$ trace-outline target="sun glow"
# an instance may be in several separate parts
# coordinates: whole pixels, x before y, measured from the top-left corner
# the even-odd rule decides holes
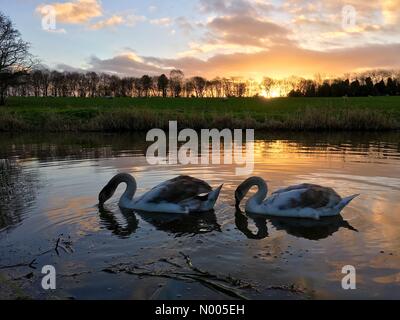
[[[278,88],[273,88],[268,92],[264,89],[261,91],[260,95],[265,98],[275,98],[282,97],[281,92],[282,91]]]

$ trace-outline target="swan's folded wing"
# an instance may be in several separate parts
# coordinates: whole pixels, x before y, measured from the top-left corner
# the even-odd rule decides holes
[[[179,203],[187,199],[211,192],[212,190],[211,186],[202,180],[187,176],[181,176],[174,179],[165,182],[159,185],[153,189],[145,196],[147,201],[155,203],[160,203],[164,202],[171,203]]]
[[[341,201],[340,197],[334,190],[330,188],[326,188],[318,186],[310,186],[306,188],[298,188],[290,190],[286,192],[281,192],[277,194],[277,200],[281,202],[280,207],[281,210],[303,208],[309,208],[318,209],[328,207],[332,207]]]
[[[275,191],[271,194],[277,194],[284,193],[296,190],[304,189],[319,188],[324,188],[318,185],[310,184],[306,184],[306,183],[304,184],[296,185],[281,189]]]

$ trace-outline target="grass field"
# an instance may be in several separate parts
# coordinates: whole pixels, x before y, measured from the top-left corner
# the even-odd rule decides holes
[[[100,98],[10,98],[6,107],[0,107],[0,131],[140,131],[155,128],[167,128],[169,120],[177,120],[181,128],[186,127],[197,129],[206,128],[250,128],[270,130],[385,130],[400,129],[400,97],[329,98],[278,98],[274,99],[254,98],[208,99],[116,98],[112,99]]]

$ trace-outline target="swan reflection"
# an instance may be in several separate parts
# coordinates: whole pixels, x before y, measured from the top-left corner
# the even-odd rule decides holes
[[[113,234],[121,238],[130,238],[128,237],[137,231],[139,225],[139,221],[135,214],[133,214],[132,210],[124,209],[120,209],[123,216],[126,222],[125,226],[120,223],[114,214],[114,213],[108,210],[101,206],[99,209],[100,217],[103,226]]]
[[[139,226],[139,221],[138,216],[144,221],[155,227],[158,230],[174,235],[175,237],[192,236],[209,233],[214,231],[221,232],[221,226],[217,223],[217,218],[214,211],[204,213],[188,214],[165,214],[144,212],[127,209],[120,209],[123,216],[126,222],[126,224],[119,222],[114,213],[101,206],[99,210],[102,224],[106,229],[111,231],[115,235],[121,238],[128,238],[135,233]]]
[[[214,231],[221,232],[221,226],[217,223],[217,218],[214,211],[204,213],[184,214],[186,215],[178,214],[170,214],[154,213],[140,212],[136,211],[144,221],[154,226],[158,230],[163,231],[167,233],[172,234],[176,237],[189,236],[194,236],[198,234],[206,234]]]
[[[249,239],[260,240],[269,237],[268,228],[268,221],[274,226],[276,230],[283,230],[288,234],[300,238],[304,238],[310,240],[320,240],[328,238],[343,228],[356,232],[358,232],[348,221],[344,220],[342,216],[327,217],[317,221],[313,220],[294,218],[274,217],[262,215],[250,214],[246,214],[239,210],[237,210],[235,214],[235,219],[236,227]],[[253,220],[254,224],[257,229],[257,233],[252,232],[249,228],[249,219]]]

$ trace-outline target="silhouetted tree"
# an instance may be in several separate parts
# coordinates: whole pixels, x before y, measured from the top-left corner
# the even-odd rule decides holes
[[[374,95],[374,84],[371,77],[367,77],[365,80],[365,95],[370,96]]]
[[[168,86],[169,84],[169,80],[165,74],[163,74],[159,77],[158,78],[157,87],[159,92],[162,92],[162,95],[164,98],[167,97]]]
[[[383,79],[374,85],[375,95],[386,95],[386,86],[384,81]]]
[[[270,96],[270,94],[272,87],[274,83],[274,80],[268,77],[264,77],[262,84],[264,89],[267,96]]]
[[[142,89],[146,98],[147,97],[149,96],[149,90],[151,89],[152,85],[152,78],[147,75],[143,75],[145,76],[142,76],[141,81],[140,79]]]
[[[6,95],[9,87],[18,85],[33,65],[33,60],[31,55],[29,52],[29,44],[22,40],[20,32],[15,28],[11,20],[2,13],[0,11],[0,105],[4,105],[6,102]]]
[[[349,96],[356,97],[354,96],[359,96],[361,93],[360,87],[360,83],[358,79],[357,79],[352,82],[351,81],[350,88],[350,92]]]
[[[172,70],[170,73],[170,82],[171,93],[172,93],[174,97],[180,97],[182,91],[182,87],[184,78],[184,73],[180,70]]]
[[[202,77],[197,76],[192,78],[194,88],[196,95],[196,97],[201,98],[203,97],[205,88],[206,88],[206,79],[205,79]]]
[[[331,87],[328,81],[324,81],[322,85],[319,87],[317,91],[317,95],[321,97],[330,97],[331,95]]]
[[[392,95],[396,95],[397,93],[397,83],[396,78],[394,81],[390,76],[387,80],[387,94]]]

